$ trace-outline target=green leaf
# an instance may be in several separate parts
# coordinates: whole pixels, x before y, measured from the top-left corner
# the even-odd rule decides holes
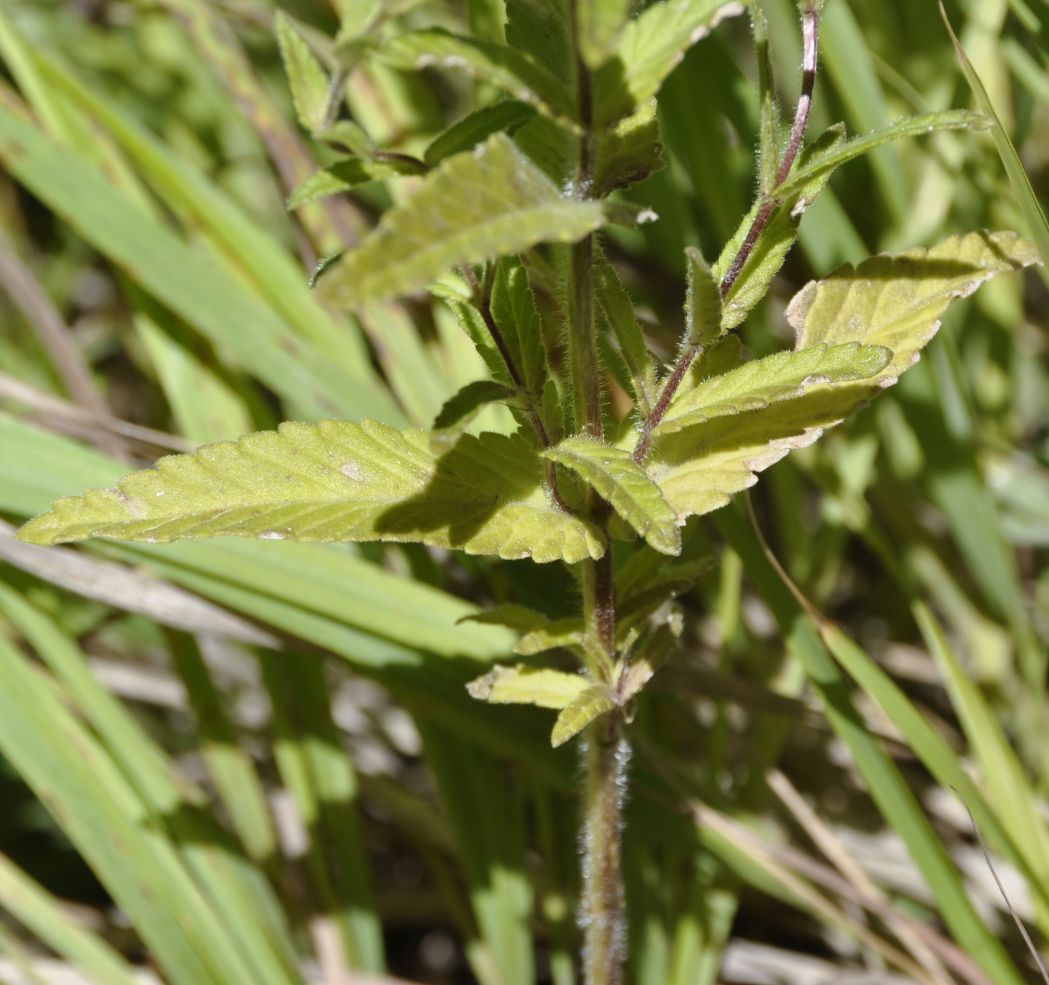
[[[461,618],[459,622],[476,622],[482,624],[503,626],[518,632],[527,632],[537,628],[549,622],[548,618],[540,613],[525,606],[514,604],[501,604],[486,610],[470,614]]]
[[[991,135],[1026,223],[1028,232],[1037,244],[1043,261],[1041,276],[1049,286],[1049,261],[1049,219],[1033,188],[1023,164],[993,105],[987,90],[956,36],[941,5],[941,14],[955,50],[957,58],[977,104],[991,121]]]
[[[516,394],[514,390],[504,384],[491,380],[480,380],[468,384],[455,393],[442,407],[434,421],[433,427],[438,430],[451,428],[464,424],[485,406],[491,403],[512,400]]]
[[[318,171],[297,186],[288,198],[287,205],[288,210],[297,209],[317,199],[339,193],[367,183],[405,175],[418,175],[424,171],[414,161],[397,158],[378,160],[368,160],[357,158],[347,158]]]
[[[722,330],[723,306],[719,283],[699,250],[689,246],[685,251],[688,265],[687,276],[687,293],[685,306],[687,339],[689,344],[705,349],[718,338]]]
[[[632,392],[640,413],[647,416],[655,398],[655,365],[648,351],[643,331],[638,322],[633,302],[611,264],[602,255],[595,265],[595,297],[600,313],[614,335],[618,345],[618,349],[629,374]]]
[[[565,8],[560,0],[506,0],[506,40],[515,49],[529,56],[533,61],[548,67],[552,74],[566,87],[573,77],[575,54],[563,12]]]
[[[424,287],[452,266],[520,252],[544,240],[574,241],[597,229],[605,220],[604,206],[601,202],[570,199],[503,134],[496,134],[474,151],[447,159],[429,175],[410,198],[386,212],[376,230],[355,250],[341,257],[317,286],[323,301],[340,306],[354,306],[386,299]]]
[[[515,668],[500,666],[471,682],[467,688],[473,698],[495,704],[529,704],[544,708],[563,709],[588,688],[588,680],[581,675],[520,665]]]
[[[577,43],[584,62],[592,69],[602,64],[611,54],[613,43],[629,19],[631,8],[631,0],[580,0],[576,5],[577,29],[578,34]]]
[[[344,45],[357,40],[368,34],[382,17],[383,11],[383,0],[337,0],[337,6],[340,17],[340,25],[336,40],[337,44]]]
[[[662,553],[674,555],[681,553],[681,539],[676,516],[664,499],[659,488],[633,460],[629,452],[583,436],[574,436],[545,451],[544,457],[572,469],[599,493],[628,524],[654,548]]]
[[[613,55],[593,74],[593,122],[596,127],[605,128],[632,114],[656,94],[665,79],[681,60],[686,50],[711,31],[723,18],[742,13],[742,4],[722,0],[663,0],[649,7],[635,19],[630,21],[621,33]]]
[[[611,129],[598,134],[594,143],[594,184],[597,195],[605,195],[614,190],[628,187],[641,181],[663,168],[665,164],[660,124],[656,111],[656,101],[652,98],[637,112],[619,122]]]
[[[348,119],[342,119],[325,128],[314,133],[315,138],[335,147],[340,147],[359,157],[367,159],[371,158],[376,148],[368,135],[360,125]]]
[[[330,421],[314,424],[286,423],[276,432],[260,432],[233,442],[205,446],[192,455],[163,457],[154,468],[126,476],[114,490],[90,490],[82,496],[59,500],[48,513],[23,526],[19,536],[32,542],[50,544],[97,536],[154,542],[229,534],[266,540],[344,541],[376,540],[420,543],[509,558],[530,557],[539,562],[601,556],[604,548],[600,534],[589,524],[552,506],[543,487],[543,463],[521,438],[486,433],[481,439],[466,435],[447,451],[436,450],[427,431],[395,429],[372,421],[357,423]]]
[[[829,172],[807,184],[791,197],[785,199],[777,206],[742,270],[724,300],[723,331],[729,331],[741,324],[765,295],[795,242],[799,223],[805,211],[824,189],[829,179]],[[724,280],[762,208],[759,202],[754,205],[722,252],[712,271],[720,283]],[[801,168],[811,158],[839,146],[845,140],[844,127],[840,124],[825,131],[801,156]]]
[[[465,72],[475,79],[490,84],[514,99],[532,105],[539,111],[573,128],[577,127],[573,102],[566,87],[539,63],[518,50],[492,42],[457,35],[437,28],[400,35],[381,48],[377,53],[385,63],[395,68],[413,72],[433,66],[453,68]]]
[[[281,55],[291,91],[295,111],[302,126],[311,133],[323,129],[328,106],[330,84],[327,74],[298,30],[293,19],[281,10],[277,10],[275,27]]]
[[[967,297],[991,277],[1040,263],[1038,251],[1032,242],[1012,232],[976,232],[950,238],[930,249],[919,249],[897,256],[875,256],[854,267],[848,264],[821,281],[810,282],[789,304],[786,317],[796,332],[798,350],[822,343],[834,345],[853,341],[890,348],[894,357],[876,379],[880,386],[887,386],[917,360],[919,352],[933,337],[950,302]]]
[[[534,397],[539,397],[549,376],[541,320],[525,269],[516,258],[503,258],[498,263],[492,292],[491,309],[493,317],[521,375],[524,388]]]
[[[523,656],[529,656],[555,649],[567,649],[582,645],[583,635],[583,625],[580,617],[566,617],[561,619],[551,620],[528,630],[517,643],[514,648],[514,652]]]
[[[477,110],[465,116],[433,140],[424,153],[424,161],[433,168],[446,158],[471,149],[495,133],[500,132],[511,133],[536,115],[535,107],[521,101],[510,99]]]
[[[726,373],[709,377],[675,399],[663,420],[655,430],[656,435],[673,433],[718,417],[738,414],[802,395],[810,387],[872,378],[888,365],[893,353],[885,347],[848,343],[834,346],[822,344],[794,351],[781,352],[765,358],[754,360]]]
[[[949,110],[904,118],[868,134],[843,141],[835,146],[812,155],[789,175],[772,193],[774,198],[783,199],[795,196],[810,183],[827,177],[840,166],[877,148],[896,140],[948,130],[983,130],[988,128],[989,119],[981,113],[959,110]]]
[[[556,748],[564,744],[598,718],[614,709],[617,705],[613,691],[606,685],[597,685],[588,688],[563,709],[556,720],[551,736],[551,745]]]
[[[1034,245],[1013,233],[974,233],[950,239],[930,250],[918,250],[898,257],[876,256],[854,268],[849,265],[800,291],[788,309],[788,319],[798,334],[798,350],[856,342],[891,349],[892,359],[866,380],[809,386],[801,395],[730,417],[720,417],[657,438],[648,471],[680,519],[720,508],[735,493],[754,484],[757,475],[794,449],[808,445],[891,383],[916,360],[922,347],[932,338],[949,303],[956,298],[966,297],[990,277],[1038,262]]]

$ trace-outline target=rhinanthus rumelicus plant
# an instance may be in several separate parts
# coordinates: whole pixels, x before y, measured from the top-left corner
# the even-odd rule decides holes
[[[226,535],[273,541],[413,543],[485,557],[566,566],[578,588],[578,612],[556,618],[521,604],[505,604],[470,617],[514,631],[519,662],[501,663],[469,684],[470,695],[486,703],[535,705],[553,711],[552,745],[578,740],[581,750],[582,889],[579,905],[584,980],[592,985],[622,982],[629,944],[622,876],[622,807],[630,779],[631,723],[637,699],[679,643],[682,624],[674,599],[691,589],[707,565],[688,550],[690,527],[756,483],[758,474],[868,404],[916,362],[953,301],[968,297],[989,279],[1038,263],[1036,246],[1016,233],[976,231],[832,270],[797,293],[784,312],[794,346],[761,358],[749,356],[740,334],[790,255],[801,222],[839,167],[895,140],[946,130],[980,130],[992,125],[981,113],[950,111],[907,117],[879,131],[851,137],[841,123],[810,136],[809,119],[818,72],[823,0],[798,2],[803,54],[799,97],[784,120],[774,86],[764,5],[716,0],[658,0],[638,11],[626,0],[506,0],[505,20],[469,35],[438,27],[404,30],[397,16],[412,5],[352,4],[337,38],[321,37],[279,13],[276,30],[299,123],[329,150],[328,162],[290,195],[293,210],[381,179],[391,179],[395,199],[358,244],[323,262],[314,276],[315,296],[381,328],[390,301],[426,294],[454,316],[488,369],[449,398],[427,430],[370,418],[297,422],[161,460],[107,488],[60,500],[18,531],[22,540],[47,546],[98,537],[153,544]],[[685,331],[668,359],[660,358],[602,236],[613,226],[629,231],[661,217],[631,201],[630,190],[665,165],[657,100],[661,86],[689,48],[728,19],[749,16],[758,63],[760,134],[755,202],[715,260],[686,249]],[[362,58],[396,71],[464,74],[475,82],[479,107],[443,131],[418,156],[389,149],[343,112],[345,88]],[[474,422],[493,406],[505,408],[503,430],[479,430]],[[826,626],[827,644],[842,661],[849,645]],[[290,357],[283,370],[290,376],[307,371]],[[553,651],[569,652],[578,666],[569,669]]]

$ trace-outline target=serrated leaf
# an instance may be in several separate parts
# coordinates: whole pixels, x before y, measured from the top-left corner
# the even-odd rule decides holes
[[[773,197],[784,199],[798,194],[811,182],[826,178],[840,166],[888,143],[908,137],[920,136],[948,130],[987,130],[990,121],[984,114],[961,110],[950,110],[903,118],[888,126],[864,135],[846,140],[833,147],[812,155],[774,190]]]
[[[444,294],[443,298],[455,317],[457,322],[473,343],[477,351],[496,380],[509,387],[514,385],[507,370],[505,362],[495,346],[487,327],[480,313],[472,303]]]
[[[495,704],[528,704],[543,708],[562,709],[579,697],[588,687],[588,680],[581,675],[520,665],[514,668],[499,666],[468,684],[466,688],[473,698]]]
[[[416,163],[399,159],[384,160],[368,160],[357,158],[348,158],[316,172],[297,186],[290,195],[287,204],[288,210],[294,210],[317,199],[339,193],[369,182],[407,175],[417,175],[422,172]]]
[[[692,246],[685,249],[687,265],[687,289],[685,310],[686,318],[686,330],[688,343],[705,349],[717,339],[721,333],[723,307],[719,283],[699,250]]]
[[[658,487],[632,458],[629,452],[588,437],[574,436],[545,451],[544,457],[571,469],[598,492],[628,524],[654,548],[662,553],[674,555],[681,553],[681,539],[676,516],[664,499]]]
[[[570,648],[582,645],[584,633],[581,617],[566,617],[555,620],[551,620],[526,632],[514,647],[514,652],[523,656],[529,656],[555,649]]]
[[[18,536],[33,543],[50,544],[100,537],[155,542],[224,535],[274,540],[415,542],[506,558],[530,557],[538,563],[558,559],[572,562],[603,554],[602,537],[593,526],[552,506],[543,487],[543,463],[522,438],[488,433],[480,437],[463,436],[448,450],[435,449],[431,435],[422,430],[401,430],[368,420],[361,422],[285,423],[278,431],[251,434],[237,441],[204,446],[193,454],[162,458],[154,468],[127,475],[114,489],[89,491],[80,496],[58,500],[49,512],[25,524]]]
[[[654,629],[645,639],[635,653],[631,655],[629,666],[622,678],[618,689],[620,701],[625,703],[635,697],[651,679],[659,668],[664,664],[673,650],[678,644],[679,634],[671,624],[663,623]]]
[[[654,99],[645,103],[639,111],[622,120],[611,129],[598,134],[594,142],[594,185],[597,195],[605,195],[614,190],[628,187],[643,180],[663,168],[665,164],[660,124],[656,111],[656,103]]]
[[[950,301],[970,294],[990,277],[1038,262],[1034,245],[1013,233],[974,233],[952,238],[930,250],[919,250],[897,257],[877,256],[856,267],[846,266],[824,280],[809,284],[792,302],[787,315],[798,334],[799,349],[856,342],[890,348],[893,359],[867,380],[813,386],[801,395],[733,416],[717,418],[656,439],[648,470],[681,520],[720,508],[735,493],[756,483],[758,474],[794,449],[806,446],[873,397],[916,360],[920,349],[932,338]]]
[[[596,68],[606,60],[611,53],[612,45],[629,18],[631,9],[631,0],[580,0],[576,5],[576,13],[578,28],[578,46],[584,62],[592,69]]]
[[[647,416],[653,403],[655,387],[655,365],[648,351],[643,331],[638,323],[633,302],[610,263],[602,256],[595,263],[595,299],[600,313],[615,337],[620,354],[629,374],[632,392],[640,413]]]
[[[445,402],[434,421],[433,427],[438,430],[450,428],[464,424],[486,405],[496,402],[512,400],[515,396],[517,391],[497,381],[489,380],[479,380],[465,385]]]
[[[829,179],[829,172],[807,183],[791,197],[785,198],[775,209],[769,222],[724,300],[722,330],[726,332],[740,325],[765,295],[785,260],[797,237],[797,229],[804,211],[821,194]],[[719,282],[724,280],[762,208],[760,201],[754,205],[722,252],[712,271]],[[828,153],[845,141],[844,126],[839,124],[828,129],[801,154],[800,167],[821,153]]]
[[[429,67],[446,67],[465,72],[475,79],[488,83],[512,98],[533,106],[539,111],[573,128],[577,127],[574,105],[567,88],[541,64],[514,48],[488,41],[456,35],[442,29],[435,28],[400,35],[383,46],[377,53],[387,65],[407,71],[416,71]]]
[[[446,158],[471,149],[495,133],[500,132],[511,133],[536,115],[535,108],[523,102],[510,99],[480,109],[468,114],[446,130],[431,142],[424,154],[425,163],[433,167]]]
[[[561,711],[555,723],[551,736],[551,743],[554,748],[561,746],[597,719],[617,707],[615,697],[610,688],[604,685],[596,685],[588,688]]]
[[[491,311],[494,319],[521,375],[524,388],[536,398],[540,395],[548,376],[542,324],[525,270],[516,258],[504,257],[499,261],[492,290]]]
[[[516,130],[514,137],[515,143],[536,166],[558,187],[565,187],[572,175],[574,164],[574,156],[578,141],[572,134],[549,118],[541,115],[537,115]]]
[[[892,351],[882,346],[864,346],[857,343],[839,345],[820,344],[795,351],[780,352],[765,358],[754,360],[726,373],[710,377],[682,394],[671,405],[665,417],[655,430],[655,434],[669,434],[720,416],[726,416],[766,407],[777,402],[799,396],[812,386],[872,379],[892,360]]]
[[[340,25],[336,40],[337,45],[344,45],[357,40],[368,34],[381,18],[383,11],[383,0],[338,0],[338,11],[340,15]]]
[[[656,95],[664,80],[681,60],[686,50],[707,34],[725,17],[743,13],[743,4],[724,0],[663,0],[650,6],[624,28],[611,58],[593,73],[594,126],[605,128],[630,115]]]
[[[797,335],[796,347],[802,349],[822,343],[833,345],[852,341],[888,347],[894,353],[891,361],[876,378],[879,385],[888,385],[917,360],[919,352],[937,332],[942,316],[952,301],[969,296],[991,277],[1041,263],[1035,244],[1013,232],[981,232],[952,237],[932,248],[915,250],[901,255],[872,257],[856,267],[846,265],[822,280],[811,282],[796,295],[787,308],[787,318]]]
[[[329,80],[326,72],[297,28],[293,19],[282,11],[278,10],[275,20],[276,34],[296,113],[302,126],[311,132],[323,129],[329,101]]]
[[[318,286],[322,300],[337,306],[349,307],[380,301],[424,287],[452,266],[520,252],[542,241],[574,241],[599,228],[606,219],[602,202],[570,199],[504,134],[496,134],[474,151],[449,158],[423,180],[414,194],[385,213],[379,225],[358,248],[344,255]]]

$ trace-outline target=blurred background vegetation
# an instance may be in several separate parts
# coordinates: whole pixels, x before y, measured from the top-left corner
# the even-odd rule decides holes
[[[546,716],[472,704],[462,685],[513,645],[503,629],[455,621],[483,605],[513,600],[556,614],[574,604],[574,587],[563,571],[406,548],[210,542],[43,551],[13,542],[10,529],[60,495],[103,484],[160,454],[297,419],[368,416],[428,426],[446,397],[484,372],[478,356],[443,307],[417,298],[354,318],[320,308],[306,285],[317,260],[354,242],[412,179],[375,183],[288,213],[285,198],[331,154],[296,130],[266,0],[3,0],[0,12],[0,644],[0,981],[53,981],[44,954],[79,968],[97,985],[129,983],[134,967],[177,985],[352,983],[348,968],[430,982],[573,982],[575,867],[574,753],[548,749]],[[842,631],[828,653],[761,549],[742,502],[689,527],[691,555],[709,563],[699,588],[683,598],[685,642],[639,708],[626,850],[635,983],[1034,982],[1038,973],[979,846],[970,808],[1015,911],[1040,941],[1049,931],[1049,718],[1045,699],[1049,617],[1049,292],[1037,274],[996,279],[955,311],[918,368],[856,420],[770,470],[751,498],[760,529],[796,584]],[[630,193],[659,213],[660,221],[612,235],[608,248],[664,356],[681,329],[685,245],[717,255],[753,198],[758,104],[747,18],[732,18],[688,54],[659,96],[667,167]],[[990,135],[945,133],[885,147],[842,170],[803,221],[799,247],[744,337],[758,355],[789,343],[782,307],[802,284],[842,263],[980,227],[1031,230]],[[859,134],[901,116],[973,102],[936,4],[927,0],[828,0],[812,132],[840,119]],[[946,9],[1043,203],[1049,187],[1049,4],[1044,0],[955,0]],[[348,41],[348,111],[382,147],[413,153],[491,93],[446,73],[395,74]],[[502,0],[387,0],[370,35],[436,23],[496,35]],[[321,57],[334,58],[333,36],[367,9],[359,0],[285,0]],[[801,45],[793,0],[765,0],[783,105],[797,95]]]

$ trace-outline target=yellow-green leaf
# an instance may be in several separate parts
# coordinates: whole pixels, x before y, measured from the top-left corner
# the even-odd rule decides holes
[[[581,731],[592,722],[615,708],[617,704],[612,690],[607,685],[596,685],[586,689],[561,711],[555,723],[551,736],[551,745],[556,748],[562,745]]]
[[[723,306],[718,280],[698,249],[690,247],[686,249],[687,270],[686,329],[689,343],[705,348],[715,341],[721,333]]]
[[[529,704],[544,708],[561,709],[573,702],[588,686],[588,680],[581,675],[520,665],[514,668],[499,666],[468,684],[467,688],[472,697],[494,704]]]
[[[545,451],[544,457],[571,469],[598,492],[628,524],[654,548],[662,553],[675,555],[681,552],[681,540],[676,515],[664,499],[658,486],[632,458],[628,451],[585,436],[574,436]]]
[[[822,280],[811,282],[790,302],[786,317],[797,333],[796,348],[802,349],[822,343],[831,345],[850,342],[884,346],[892,350],[893,358],[876,379],[882,386],[891,385],[902,372],[916,362],[920,351],[937,332],[942,316],[952,301],[967,297],[991,277],[1040,263],[1035,244],[1013,232],[983,232],[952,237],[930,249],[918,249],[901,255],[872,257],[856,267],[846,265]]]
[[[863,346],[856,342],[832,346],[822,344],[795,351],[780,352],[768,357],[751,361],[726,373],[709,377],[681,394],[672,404],[655,434],[669,434],[717,417],[739,414],[798,396],[814,386],[872,378],[889,364],[893,352],[882,346]]]
[[[294,108],[301,124],[311,132],[323,130],[329,97],[329,80],[327,74],[298,30],[292,18],[278,9],[275,20],[276,33],[281,54],[291,91]]]
[[[414,194],[385,213],[381,223],[359,247],[340,258],[318,282],[318,293],[325,302],[346,307],[381,301],[428,286],[433,280],[453,266],[518,253],[542,241],[574,242],[605,223],[605,208],[601,201],[570,199],[504,134],[496,134],[473,151],[448,158],[424,179]]]
[[[27,523],[19,533],[23,539],[43,545],[97,537],[153,542],[226,535],[272,540],[415,542],[506,558],[577,561],[604,553],[603,537],[592,525],[553,506],[543,487],[544,468],[541,460],[522,438],[486,433],[480,437],[462,436],[451,448],[438,443],[425,430],[401,430],[368,420],[361,422],[286,423],[276,432],[261,432],[230,442],[205,446],[193,454],[162,458],[154,468],[127,475],[114,489],[89,491],[81,496],[57,500],[51,511]]]

